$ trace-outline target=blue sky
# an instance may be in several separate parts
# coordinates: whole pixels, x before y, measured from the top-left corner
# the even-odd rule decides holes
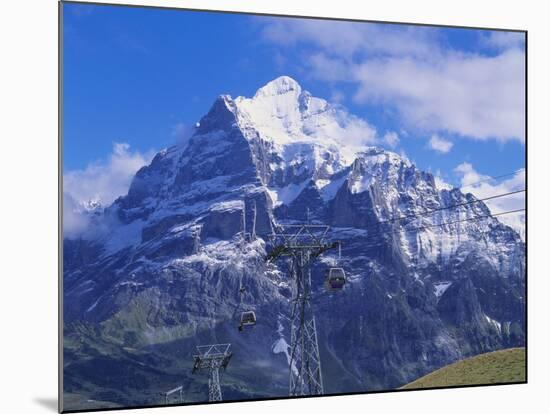
[[[431,171],[451,185],[467,184],[477,177],[501,175],[524,167],[524,35],[519,33],[366,23],[337,22],[217,13],[77,4],[64,4],[64,175],[97,181],[97,174],[108,174],[117,168],[134,171],[157,151],[172,144],[207,111],[218,94],[252,96],[259,87],[281,75],[289,75],[314,95],[343,105],[352,113],[364,119],[377,130],[381,145],[405,154],[422,169]],[[111,192],[124,191],[125,182]]]

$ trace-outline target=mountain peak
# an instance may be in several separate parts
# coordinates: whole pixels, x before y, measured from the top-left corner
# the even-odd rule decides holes
[[[255,97],[266,96],[272,96],[281,95],[289,92],[293,92],[297,95],[301,94],[302,89],[298,82],[292,78],[288,76],[281,76],[269,82],[257,91]]]
[[[244,132],[247,138],[253,140],[257,136],[278,146],[279,155],[285,162],[300,158],[306,149],[315,153],[321,163],[323,156],[316,153],[327,150],[336,158],[332,160],[339,165],[335,170],[339,170],[341,166],[351,164],[357,151],[364,148],[366,142],[374,135],[374,130],[364,121],[350,114],[343,108],[331,106],[326,100],[315,97],[303,89],[297,81],[288,76],[280,76],[258,89],[253,98],[237,97],[234,101],[236,118],[239,126]]]

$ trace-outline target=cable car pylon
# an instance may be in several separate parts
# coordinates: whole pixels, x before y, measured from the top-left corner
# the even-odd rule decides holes
[[[290,274],[294,289],[293,305],[290,319],[291,323],[291,335],[289,373],[289,396],[320,395],[324,394],[321,365],[314,312],[311,305],[311,266],[314,261],[325,252],[338,246],[338,242],[328,242],[327,235],[330,227],[326,225],[309,224],[309,216],[306,224],[279,225],[270,236],[274,247],[265,259],[270,263],[286,257],[290,259]]]
[[[230,344],[215,344],[211,345],[197,346],[197,354],[193,355],[194,364],[193,365],[193,373],[204,371],[208,372],[209,401],[222,401],[222,394],[220,382],[220,369],[225,370],[232,356],[232,352],[230,350]]]

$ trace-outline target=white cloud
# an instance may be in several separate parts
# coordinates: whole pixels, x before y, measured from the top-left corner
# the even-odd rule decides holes
[[[524,74],[524,53],[514,48],[493,57],[474,55],[451,54],[442,60],[433,62],[405,57],[406,58],[373,59],[351,68],[352,76],[360,85],[354,99],[358,102],[368,102],[389,104],[397,109],[407,125],[413,125],[429,131],[446,131],[477,139],[524,140],[525,103]]]
[[[92,231],[96,232],[101,231],[96,222],[93,227],[90,226],[94,207],[101,206],[105,207],[109,205],[118,197],[126,194],[136,172],[143,166],[149,163],[154,155],[153,150],[143,154],[138,151],[131,151],[128,143],[114,143],[112,152],[106,160],[92,162],[83,170],[66,171],[63,176],[63,235],[67,238],[73,238],[80,237]]]
[[[139,151],[131,151],[128,143],[114,143],[112,152],[107,161],[97,161],[89,164],[85,169],[68,171],[63,176],[63,189],[64,193],[69,194],[76,203],[84,204],[90,201],[99,201],[102,205],[106,206],[113,202],[117,197],[126,194],[132,179],[139,168],[149,163],[155,152],[140,153]]]
[[[491,176],[485,176],[480,174],[473,168],[472,164],[467,162],[463,162],[457,166],[454,170],[457,174],[461,175],[461,187],[468,187],[480,181],[488,180]]]
[[[522,41],[520,37],[501,32],[483,38],[482,42],[499,45],[499,52],[495,55],[474,54],[449,49],[441,39],[437,29],[426,27],[414,27],[312,20],[272,20],[264,27],[263,34],[265,40],[289,47],[299,44],[306,46],[301,52],[308,74],[317,79],[332,82],[351,82],[356,84],[358,90],[353,99],[359,103],[385,104],[396,109],[407,127],[414,127],[430,132],[447,132],[476,139],[524,140],[525,103],[524,74],[524,52],[521,47]]]
[[[384,143],[390,147],[390,148],[394,148],[398,145],[400,141],[399,137],[397,133],[393,131],[389,131],[384,134],[384,135],[382,139]]]
[[[429,141],[429,144],[430,148],[436,151],[444,154],[449,152],[452,148],[454,144],[452,142],[440,137],[436,134],[434,134]]]
[[[466,193],[470,192],[478,198],[485,198],[501,194],[522,190],[526,188],[525,175],[524,169],[518,171],[509,179],[501,181],[497,183],[488,176],[481,174],[475,170],[471,164],[466,162],[457,166],[454,171],[460,176],[462,191]],[[519,193],[493,199],[485,202],[493,214],[525,208],[525,192]],[[498,217],[499,220],[513,228],[524,238],[525,234],[525,214],[522,212],[503,215]]]
[[[77,237],[86,231],[90,222],[90,216],[86,213],[81,205],[68,193],[64,192],[63,197],[63,238],[73,238]]]
[[[525,44],[525,37],[524,33],[514,32],[496,31],[492,31],[487,35],[482,37],[482,41],[486,46],[498,49],[517,48],[523,48]]]
[[[344,101],[345,97],[345,95],[340,91],[336,90],[331,93],[331,97],[330,101],[333,103],[335,103],[339,104]]]
[[[364,120],[343,110],[337,113],[338,120],[337,124],[331,127],[327,126],[326,132],[331,136],[344,145],[359,150],[364,149],[364,146],[374,144],[378,142],[378,138],[376,134],[376,129]]]
[[[316,53],[308,57],[305,64],[307,64],[310,76],[322,81],[333,82],[350,80],[350,65],[340,59],[329,57],[323,53]]]
[[[392,55],[399,55],[424,56],[433,54],[438,32],[430,27],[400,26],[373,23],[369,24],[322,20],[308,20],[270,19],[263,27],[262,35],[267,41],[286,46],[292,46],[300,43],[304,44],[312,43],[330,52],[346,58],[351,58],[360,53],[380,53]]]
[[[434,175],[434,179],[436,187],[440,190],[447,189],[445,190],[450,190],[454,187],[453,186],[445,181],[440,170],[437,170],[436,174]]]
[[[409,158],[406,152],[402,149],[399,153],[400,157],[407,163],[412,164],[417,164],[414,161]]]

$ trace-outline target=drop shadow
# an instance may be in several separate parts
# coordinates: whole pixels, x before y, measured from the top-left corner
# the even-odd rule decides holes
[[[34,402],[50,411],[54,412],[58,412],[58,402],[57,398],[34,398]]]

